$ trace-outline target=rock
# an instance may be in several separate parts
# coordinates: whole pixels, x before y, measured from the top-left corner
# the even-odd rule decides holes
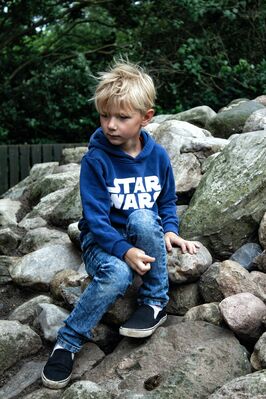
[[[13,228],[7,227],[5,228],[0,228],[0,254],[7,255],[12,255],[19,245],[21,238],[21,236],[15,232]]]
[[[59,164],[58,162],[46,162],[44,163],[40,163],[34,164],[30,171],[30,177],[31,181],[35,181],[40,179],[44,177],[46,175],[52,174]]]
[[[209,399],[264,399],[266,390],[266,370],[250,374],[234,379],[223,386],[210,396],[209,395]]]
[[[34,218],[26,218],[22,219],[18,225],[20,228],[24,228],[27,232],[29,230],[47,226],[47,221],[42,218],[43,217],[38,216]]]
[[[80,163],[83,156],[87,151],[88,149],[85,145],[84,147],[66,148],[65,147],[62,151],[62,155],[60,163],[63,164],[76,163]]]
[[[54,169],[53,174],[59,173],[72,172],[75,174],[75,175],[80,173],[80,164],[74,163],[70,163],[66,164],[62,164],[58,166]]]
[[[30,200],[34,203],[38,202],[41,198],[47,195],[60,189],[67,188],[71,188],[75,185],[79,178],[79,171],[72,170],[72,171],[61,173],[52,174],[46,175],[41,178],[37,180],[30,186],[29,191],[30,192],[29,196]]]
[[[260,109],[264,109],[263,105],[251,100],[252,101],[242,101],[230,103],[228,107],[224,107],[221,111],[218,112],[216,116],[211,119],[207,125],[206,128],[216,137],[228,138],[233,134],[242,132],[246,121],[251,114],[255,111]]]
[[[34,229],[29,230],[23,237],[20,244],[18,249],[22,254],[26,254],[37,250],[45,246],[50,245],[69,243],[69,238],[67,234],[61,231],[54,229],[50,229],[46,227],[39,227]]]
[[[184,316],[184,320],[186,321],[201,320],[216,325],[221,325],[223,321],[223,320],[219,307],[219,303],[217,302],[213,302],[215,303],[208,303],[199,305],[192,308],[188,310]]]
[[[8,282],[12,282],[12,279],[9,271],[9,267],[13,266],[17,261],[18,259],[17,257],[5,256],[0,256],[0,285],[10,283]]]
[[[112,396],[106,391],[105,391],[99,387],[96,383],[89,381],[85,381],[79,380],[81,381],[76,382],[69,387],[64,392],[61,399],[112,399]]]
[[[214,302],[220,302],[225,297],[220,289],[218,281],[219,273],[220,275],[221,262],[215,262],[202,274],[200,278],[199,283],[200,292],[205,302],[209,303]]]
[[[52,210],[50,215],[49,220],[52,225],[62,227],[66,227],[70,224],[75,222],[81,218],[82,212],[79,189],[79,183],[77,183],[72,189],[65,194]]]
[[[54,276],[50,283],[50,289],[52,294],[54,298],[58,299],[62,299],[62,288],[68,286],[72,287],[76,287],[81,285],[81,275],[76,271],[71,269],[68,269],[57,272]]]
[[[250,342],[250,341],[258,339],[262,333],[262,318],[266,316],[266,306],[261,300],[250,293],[241,293],[225,298],[220,304],[220,309],[223,317],[231,330],[239,337]]]
[[[0,398],[9,399],[13,398],[21,393],[25,389],[29,387],[37,381],[40,377],[42,370],[44,366],[44,362],[30,361],[22,366],[22,367],[15,376],[12,377],[9,381],[4,387],[0,388]]]
[[[0,196],[0,198],[8,199],[16,201],[20,200],[23,195],[23,194],[28,187],[28,186],[31,182],[31,179],[28,175],[27,177],[14,186],[10,188],[10,189]]]
[[[12,227],[17,225],[17,218],[16,216],[19,211],[21,208],[21,204],[19,201],[15,201],[8,198],[4,199],[0,199],[0,227],[3,228],[8,227]]]
[[[243,132],[250,132],[260,130],[266,130],[266,108],[262,109],[258,109],[258,110],[253,112],[247,119],[243,128]]]
[[[258,271],[253,271],[250,273],[250,277],[251,279],[255,284],[257,288],[257,295],[266,305],[266,274]]]
[[[266,95],[261,95],[257,97],[253,100],[255,101],[265,106],[266,106]]]
[[[208,124],[211,119],[216,116],[216,112],[214,110],[207,106],[203,105],[204,106],[198,106],[171,116],[169,118],[177,120],[184,121],[188,122],[201,128],[205,128]]]
[[[266,212],[265,212],[263,217],[260,223],[259,230],[259,239],[260,243],[265,250],[266,248]]]
[[[60,399],[62,394],[62,390],[54,390],[46,388],[42,388],[37,390],[36,390],[31,393],[27,395],[22,397],[22,399]]]
[[[260,270],[261,271],[265,273],[266,273],[266,250],[263,251],[263,252],[254,259],[254,266]]]
[[[244,269],[236,262],[230,260],[222,262],[219,275],[218,280],[219,287],[225,298],[226,297],[240,293],[248,292],[256,295],[257,288],[250,277],[250,273]]]
[[[251,364],[252,366],[255,370],[266,369],[266,332],[264,332],[259,339],[256,344],[254,348],[254,352],[252,353],[251,360]]]
[[[148,124],[145,128],[146,132],[147,130],[148,132],[152,137],[154,132],[157,128],[158,128],[159,124],[160,123],[152,122]]]
[[[231,379],[250,372],[250,366],[245,351],[230,331],[221,328],[204,322],[185,322],[167,327],[161,327],[147,340],[134,340],[122,340],[113,353],[109,355],[97,366],[83,376],[87,379],[97,382],[111,393],[125,393],[129,391],[133,394],[145,394],[144,382],[153,376],[161,375],[161,382],[154,392],[158,398],[180,398],[184,399],[199,398],[206,398],[216,389]]]
[[[72,244],[62,244],[60,245],[53,245],[44,247],[22,257],[14,266],[10,268],[10,273],[14,282],[19,285],[40,289],[48,290],[51,281],[54,275],[61,270],[70,269],[76,269],[79,267],[81,259],[79,254],[77,253]]]
[[[36,320],[36,324],[40,327],[43,333],[45,339],[52,342],[55,342],[57,338],[57,334],[60,327],[64,325],[63,321],[68,317],[69,313],[68,311],[60,307],[53,304],[46,303],[42,303],[38,305],[40,306],[39,314]]]
[[[80,245],[80,231],[78,228],[78,222],[74,222],[76,223],[70,223],[67,229],[67,233],[70,239],[80,251],[81,248]]]
[[[89,342],[82,347],[81,351],[77,354],[76,353],[73,371],[71,378],[72,382],[74,380],[81,379],[84,373],[89,371],[90,370],[102,360],[105,356],[104,352],[100,349],[99,349],[95,343]]]
[[[180,248],[173,248],[172,252],[168,254],[168,269],[169,277],[172,282],[177,283],[191,282],[196,281],[205,270],[211,265],[212,259],[210,254],[206,247],[205,247],[198,241],[199,248],[196,254],[192,255],[188,253],[183,254]]]
[[[1,374],[21,359],[32,354],[35,354],[40,349],[42,345],[40,337],[29,327],[22,324],[16,321],[0,320],[0,345],[1,349],[0,354],[0,374]]]
[[[9,314],[8,319],[11,320],[16,320],[22,323],[23,324],[32,324],[33,321],[36,317],[40,311],[40,309],[38,305],[42,303],[51,303],[52,299],[49,297],[45,295],[40,295],[38,296],[33,298],[19,306],[12,312]]]
[[[195,282],[190,284],[178,285],[171,285],[169,292],[169,302],[166,309],[167,313],[178,315],[184,315],[189,309],[194,307],[200,304],[201,302],[200,294],[198,285]]]
[[[229,259],[238,263],[246,269],[250,271],[253,267],[253,262],[255,257],[262,253],[260,252],[262,252],[261,246],[255,243],[249,243],[245,244],[236,251]]]
[[[251,242],[257,234],[259,224],[265,212],[266,184],[266,168],[262,168],[266,154],[266,131],[242,134],[232,139],[216,158],[203,176],[200,183],[180,224],[180,235],[188,239],[197,240],[203,243],[217,259],[226,259],[240,247],[247,242]]]
[[[104,353],[108,354],[112,352],[115,348],[121,339],[122,338],[119,334],[118,329],[117,327],[112,327],[102,323],[99,323],[92,331],[93,335],[92,342],[94,342]]]

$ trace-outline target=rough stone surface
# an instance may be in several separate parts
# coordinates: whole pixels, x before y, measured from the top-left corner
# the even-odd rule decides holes
[[[9,314],[8,319],[11,320],[16,320],[24,324],[31,324],[40,311],[39,304],[44,303],[51,303],[52,299],[48,296],[44,295],[40,295],[38,296],[33,298],[19,306],[12,312]]]
[[[266,274],[258,271],[253,271],[250,273],[250,277],[253,282],[256,285],[257,289],[257,296],[261,299],[262,299],[265,304],[266,302]]]
[[[217,388],[233,378],[250,372],[250,366],[243,348],[229,331],[203,322],[184,322],[167,327],[161,327],[147,340],[143,342],[137,341],[123,340],[114,352],[106,357],[96,368],[85,374],[86,379],[97,382],[111,392],[116,392],[120,390],[130,391],[137,394],[145,393],[144,382],[149,378],[159,374],[163,377],[156,391],[159,397],[178,397],[186,399],[197,398],[206,398]]]
[[[233,295],[226,298],[220,303],[220,309],[223,317],[231,330],[235,332],[240,338],[251,341],[257,340],[263,332],[262,318],[266,316],[266,306],[260,299],[249,293],[241,293],[239,294]]]
[[[212,109],[210,107],[206,106],[202,105],[204,106],[198,106],[171,116],[169,118],[188,122],[201,128],[205,128],[208,124],[208,123],[212,118],[216,116],[216,112]]]
[[[4,371],[9,368],[13,365],[19,360],[25,357],[35,353],[39,350],[42,344],[40,338],[30,327],[23,325],[19,322],[15,321],[0,320],[0,345],[1,349],[0,354],[0,375]]]
[[[83,156],[87,151],[87,147],[85,146],[83,147],[67,148],[63,149],[62,153],[62,157],[60,162],[61,164],[76,163],[80,163]]]
[[[0,228],[0,254],[7,255],[13,255],[15,250],[19,245],[21,238],[20,234],[18,234],[13,230],[15,229],[8,227],[4,227],[6,228]]]
[[[223,321],[223,316],[222,318],[221,312],[219,308],[219,303],[215,302],[213,303],[208,303],[199,305],[188,310],[184,316],[184,320],[187,321],[200,320],[217,325],[221,325]]]
[[[196,254],[192,255],[188,253],[183,254],[180,248],[173,248],[172,252],[168,256],[168,269],[169,277],[172,282],[177,283],[191,282],[196,281],[205,270],[210,266],[212,262],[212,258],[207,248],[203,246],[200,242],[198,242],[199,248]]]
[[[46,340],[53,342],[56,342],[57,335],[59,328],[64,325],[63,321],[64,321],[70,313],[66,310],[53,304],[46,303],[42,303],[38,305],[40,306],[39,314],[36,321],[40,327]]]
[[[25,389],[29,387],[39,379],[42,369],[44,366],[44,362],[31,361],[23,365],[16,375],[2,388],[0,388],[0,398],[9,399],[13,398],[21,393]]]
[[[260,109],[256,111],[253,112],[247,119],[243,128],[243,132],[250,132],[260,130],[266,130],[266,108],[262,109]]]
[[[18,211],[19,211],[21,207],[21,203],[19,201],[15,201],[8,198],[4,199],[0,199],[0,227],[16,226],[17,224],[17,220],[16,215]]]
[[[235,379],[226,384],[221,388],[209,397],[208,399],[265,399],[266,385],[266,370],[250,374]]]
[[[241,246],[247,242],[253,241],[253,237],[257,235],[259,224],[265,212],[266,202],[266,168],[262,168],[266,157],[266,131],[242,134],[232,139],[216,158],[204,175],[191,201],[188,209],[181,220],[180,232],[181,236],[202,242],[218,259],[226,259]]]
[[[178,285],[171,285],[169,292],[169,302],[166,309],[168,313],[176,315],[183,315],[191,308],[195,307],[201,303],[199,288],[197,283],[190,283],[192,284]]]
[[[252,353],[251,360],[251,364],[252,366],[255,370],[266,369],[266,332],[264,332],[259,339],[256,344],[254,348],[254,352]]]
[[[38,289],[48,289],[50,282],[55,274],[59,271],[66,269],[77,269],[80,264],[80,256],[73,247],[73,244],[64,244],[60,245],[54,245],[47,247],[45,247],[26,255],[17,262],[13,268],[10,268],[10,273],[13,279],[13,281],[20,285],[26,286]]]
[[[230,258],[230,260],[237,262],[246,269],[250,271],[253,267],[253,262],[255,257],[261,254],[262,250],[259,244],[255,243],[248,243],[246,244],[245,244],[236,251]]]
[[[61,231],[53,229],[50,229],[46,227],[40,227],[33,229],[29,230],[22,238],[21,242],[19,246],[19,250],[22,254],[26,254],[34,251],[50,244],[62,244],[70,242],[69,238],[67,234]]]
[[[235,100],[233,104],[232,101],[228,106],[219,111],[215,117],[211,119],[207,125],[207,129],[216,137],[228,138],[233,134],[242,132],[246,121],[251,114],[255,111],[259,109],[264,109],[264,106],[254,101],[243,101],[236,102]]]
[[[265,212],[262,219],[260,223],[259,232],[259,239],[260,243],[265,250],[266,248],[266,212]]]
[[[80,380],[82,381],[76,382],[73,384],[68,388],[67,388],[63,394],[61,399],[112,399],[112,396],[101,388],[95,383],[90,381],[86,381]]]
[[[62,394],[62,390],[52,390],[48,388],[43,388],[36,390],[33,392],[22,397],[22,399],[61,399]]]

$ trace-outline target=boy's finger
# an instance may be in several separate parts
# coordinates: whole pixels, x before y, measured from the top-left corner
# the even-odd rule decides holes
[[[145,255],[142,259],[144,259],[142,260],[146,262],[145,263],[155,262],[156,258],[148,256],[149,255]]]
[[[172,247],[171,242],[168,236],[167,238],[166,236],[165,240],[166,248],[168,252],[171,252],[172,251]]]

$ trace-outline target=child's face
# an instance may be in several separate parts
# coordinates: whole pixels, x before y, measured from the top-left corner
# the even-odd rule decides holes
[[[144,115],[138,111],[134,110],[126,109],[121,109],[117,110],[113,110],[107,113],[100,113],[100,120],[101,126],[106,137],[111,144],[118,146],[127,151],[129,149],[134,147],[139,141],[139,136],[141,128],[147,125],[150,121],[154,113],[152,109],[148,110]]]

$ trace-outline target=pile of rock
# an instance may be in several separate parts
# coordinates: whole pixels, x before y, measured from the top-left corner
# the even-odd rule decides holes
[[[241,398],[264,399],[266,395],[266,149],[266,120],[265,95],[255,100],[237,100],[217,113],[205,105],[174,115],[162,115],[154,118],[148,129],[156,140],[168,150],[173,166],[179,199],[178,210],[181,222],[181,236],[198,241],[200,249],[196,255],[183,254],[176,248],[169,254],[168,265],[170,284],[170,299],[167,309],[169,315],[167,323],[148,339],[121,339],[117,329],[135,309],[137,292],[141,279],[137,277],[125,297],[118,300],[107,313],[94,332],[94,341],[85,345],[77,357],[71,385],[63,391],[52,391],[41,387],[40,374],[49,349],[56,338],[56,333],[82,293],[91,280],[86,274],[82,263],[77,224],[81,214],[78,182],[81,158],[87,148],[65,149],[60,164],[56,162],[34,165],[28,177],[3,195],[0,204],[0,280],[2,296],[17,289],[28,294],[28,299],[11,311],[0,301],[3,316],[0,322],[0,373],[3,385],[0,389],[0,398],[42,399],[47,398],[67,399],[72,398],[110,399],[197,398]]]

